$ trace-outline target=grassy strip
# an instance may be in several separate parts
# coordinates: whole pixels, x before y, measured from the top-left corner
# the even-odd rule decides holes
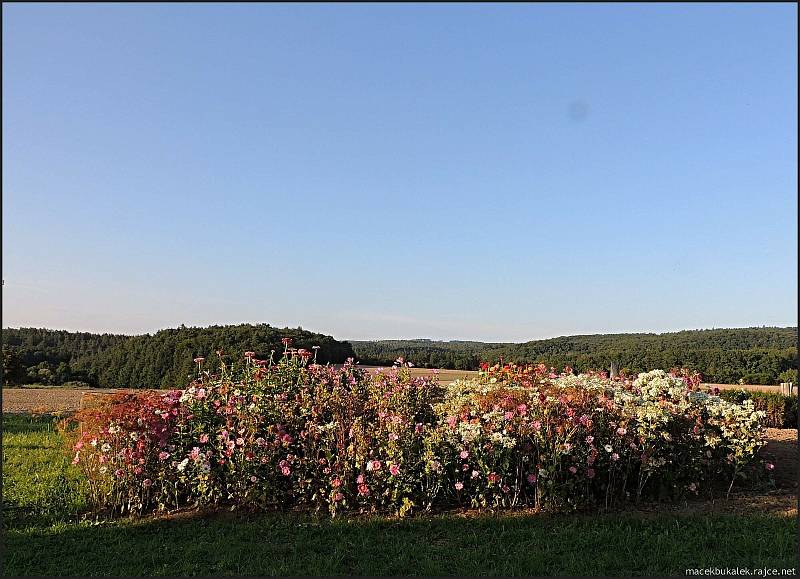
[[[54,429],[55,420],[50,417],[31,417],[23,415],[13,415],[3,413],[3,525],[5,529],[25,525],[44,525],[75,520],[78,513],[86,508],[83,487],[83,480],[78,470],[72,465],[62,438]]]
[[[789,517],[716,515],[712,516],[660,516],[648,519],[608,514],[594,518],[569,516],[555,518],[485,516],[467,519],[451,516],[420,518],[397,521],[328,521],[288,515],[265,515],[249,518],[242,516],[207,519],[116,523],[97,526],[78,524],[9,531],[6,537],[6,575],[194,575],[198,574],[291,575],[345,574],[388,575],[404,574],[443,575],[501,574],[505,575],[682,575],[688,567],[764,567],[787,568],[795,566],[796,521]]]
[[[4,507],[5,542],[4,575],[200,575],[225,574],[270,575],[364,574],[369,575],[415,574],[584,575],[683,575],[687,567],[794,567],[797,523],[792,517],[756,515],[659,515],[644,517],[631,514],[536,516],[487,515],[469,518],[446,515],[397,520],[378,519],[330,520],[295,514],[232,515],[164,520],[119,521],[97,524],[76,521],[75,513],[83,507],[80,482],[64,454],[59,437],[47,420],[4,416]]]

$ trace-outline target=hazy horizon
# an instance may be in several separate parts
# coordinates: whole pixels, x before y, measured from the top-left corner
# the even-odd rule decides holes
[[[278,325],[267,322],[240,322],[232,324],[224,323],[210,324],[199,326],[191,324],[183,324],[187,327],[201,327],[249,324],[253,325],[266,324],[272,327],[295,329],[300,327],[304,330],[325,335],[330,335],[337,340],[354,341],[398,341],[429,340],[435,342],[471,342],[494,343],[522,343],[531,341],[553,339],[563,337],[586,336],[610,334],[654,334],[658,335],[686,331],[733,330],[741,329],[780,328],[797,328],[797,325],[779,326],[769,326],[765,325],[757,326],[733,327],[686,328],[666,331],[634,331],[612,332],[582,332],[571,334],[563,334],[508,341],[461,338],[431,338],[423,336],[403,337],[358,338],[334,335],[320,328],[313,328],[300,325]],[[10,327],[4,325],[3,329],[12,329],[31,328],[57,331],[84,332],[96,334],[137,335],[154,334],[160,331],[179,328],[180,324],[178,326],[162,328],[150,331],[131,333],[116,331],[96,331],[81,329],[60,328],[40,326],[18,326]]]
[[[131,333],[185,325],[254,323],[307,328],[344,339],[437,339],[514,342],[577,334],[667,332],[693,328],[793,326],[797,321],[797,5],[543,4],[376,4],[3,4],[3,325]]]

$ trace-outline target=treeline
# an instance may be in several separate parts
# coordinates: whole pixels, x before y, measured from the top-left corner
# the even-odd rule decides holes
[[[97,334],[86,332],[74,332],[34,328],[21,328],[19,329],[3,329],[2,334],[3,368],[3,380],[5,384],[16,384],[35,383],[51,385],[62,384],[73,381],[89,383],[89,378],[86,367],[77,368],[76,360],[88,360],[128,340],[130,336],[115,334]]]
[[[259,358],[268,359],[272,350],[279,357],[283,350],[282,337],[292,337],[295,347],[309,349],[318,345],[317,358],[318,363],[340,363],[355,355],[350,343],[335,340],[330,336],[311,332],[298,328],[276,328],[266,324],[242,324],[201,328],[183,326],[138,336],[104,335],[27,328],[3,330],[3,360],[4,382],[11,385],[33,383],[56,385],[76,381],[99,387],[116,388],[179,388],[185,386],[196,371],[193,359],[198,356],[206,357],[205,367],[213,370],[219,367],[220,360],[216,352],[221,349],[226,361],[241,361],[245,351],[254,351]]]
[[[406,340],[350,341],[360,363],[364,365],[391,366],[400,356],[419,367],[430,368],[443,368],[461,370],[473,370],[477,368],[482,360],[482,354],[488,349],[506,345],[498,343],[488,343],[469,341],[436,341],[425,339]]]
[[[651,333],[586,335],[562,337],[516,344],[493,344],[477,342],[444,342],[424,340],[351,341],[358,359],[364,364],[389,365],[400,355],[418,366],[457,369],[478,369],[480,362],[544,363],[562,370],[567,364],[578,371],[608,369],[615,360],[626,373],[632,374],[658,368],[686,367],[701,372],[707,382],[773,384],[796,379],[797,329],[792,327],[783,328],[765,327],[756,328],[697,330],[658,334]]]
[[[510,345],[484,350],[483,357],[490,361],[529,362],[541,362],[560,369],[569,364],[578,372],[593,369],[608,369],[613,361],[617,361],[624,372],[633,374],[655,368],[685,367],[701,372],[706,382],[731,383],[775,384],[785,380],[796,366],[797,354],[797,328],[781,328],[759,328],[698,330],[659,334],[610,334],[562,337]]]
[[[329,336],[301,329],[275,328],[267,324],[242,324],[201,328],[183,326],[150,334],[132,336],[26,328],[2,330],[4,384],[33,384],[58,385],[79,382],[98,387],[163,388],[185,386],[195,369],[193,359],[199,355],[205,356],[207,367],[216,368],[219,362],[215,352],[221,350],[232,360],[240,360],[245,351],[252,350],[260,357],[268,358],[273,349],[278,356],[283,350],[282,337],[292,337],[297,347],[319,346],[318,362],[340,363],[352,356],[365,365],[389,366],[400,356],[419,367],[475,370],[483,362],[543,363],[560,369],[568,365],[579,371],[609,368],[612,361],[617,361],[624,372],[632,374],[656,368],[686,367],[701,372],[706,382],[774,384],[784,381],[797,381],[797,328],[752,328],[701,330],[659,334],[614,334],[571,336],[513,344],[454,341],[412,340],[338,341]]]

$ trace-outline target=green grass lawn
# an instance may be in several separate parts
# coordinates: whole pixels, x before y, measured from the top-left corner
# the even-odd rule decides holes
[[[797,522],[793,517],[760,515],[660,515],[644,517],[635,514],[461,517],[456,515],[419,516],[403,520],[380,518],[331,521],[298,514],[249,515],[242,513],[164,520],[145,519],[98,523],[78,522],[77,513],[85,508],[80,478],[63,453],[60,438],[47,420],[5,416],[3,458],[5,550],[4,575],[185,575],[242,574],[246,575],[387,574],[460,575],[476,574],[531,575],[682,575],[687,567],[795,567]]]

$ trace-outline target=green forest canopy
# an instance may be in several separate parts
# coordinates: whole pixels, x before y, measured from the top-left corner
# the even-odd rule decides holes
[[[497,344],[474,342],[411,340],[350,341],[358,358],[364,364],[388,365],[401,356],[419,366],[461,369],[476,369],[481,361],[493,362],[542,363],[561,369],[568,365],[579,371],[609,368],[612,361],[617,361],[626,373],[631,374],[658,368],[686,367],[701,372],[707,382],[773,384],[788,380],[793,369],[796,377],[797,327],[763,327],[728,329],[694,330],[667,333],[607,334],[568,336],[515,344]]]
[[[320,346],[318,362],[340,363],[352,356],[365,365],[389,366],[400,356],[420,367],[466,370],[477,369],[480,363],[500,361],[542,363],[561,369],[568,365],[579,371],[608,368],[613,360],[619,362],[620,368],[630,374],[657,368],[686,367],[701,372],[707,382],[773,384],[783,381],[796,381],[797,329],[775,327],[697,330],[658,334],[648,333],[568,336],[515,344],[466,341],[401,340],[343,341],[301,329],[275,328],[265,323],[204,327],[183,327],[135,336],[27,328],[3,330],[3,359],[4,381],[8,384],[37,383],[55,385],[76,381],[102,387],[160,388],[185,386],[194,372],[193,357],[203,355],[212,366],[218,362],[215,352],[221,348],[233,360],[240,360],[244,351],[253,350],[259,357],[268,358],[271,350],[282,353],[281,337],[292,337],[298,347]]]
[[[254,351],[258,358],[268,359],[272,350],[278,355],[283,352],[282,337],[292,337],[296,347],[311,348],[318,345],[318,363],[340,363],[354,355],[351,345],[328,336],[296,328],[276,328],[266,324],[242,324],[200,328],[183,326],[150,334],[131,336],[83,333],[27,328],[3,330],[3,350],[5,379],[9,384],[23,383],[62,384],[74,381],[84,382],[94,386],[114,388],[168,388],[185,386],[196,370],[193,358],[204,355],[207,367],[215,368],[220,363],[215,351],[221,350],[233,361],[241,360],[245,351]]]

